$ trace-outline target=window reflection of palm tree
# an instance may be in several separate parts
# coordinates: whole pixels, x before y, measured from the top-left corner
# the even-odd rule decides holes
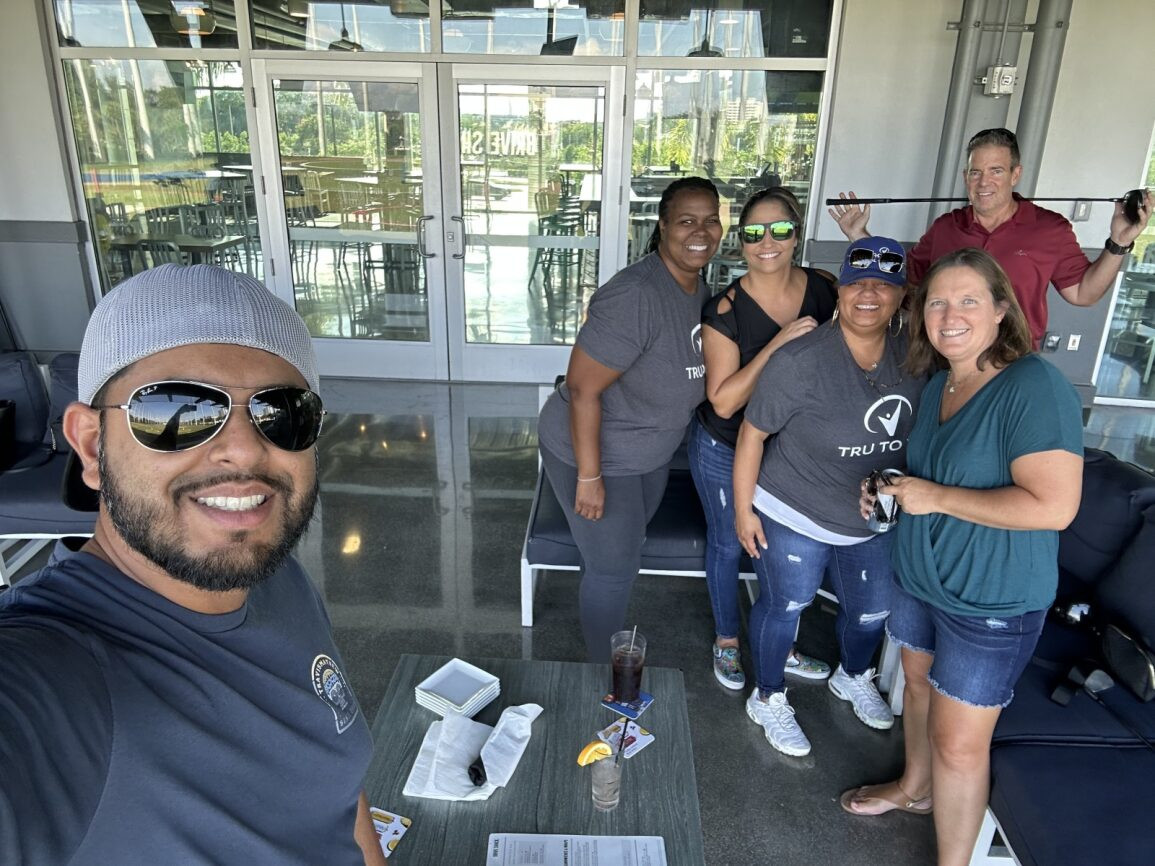
[[[187,412],[196,410],[196,403],[185,403],[175,410],[163,429],[156,438],[154,447],[164,450],[175,448],[177,441],[178,429],[181,425],[183,415]]]

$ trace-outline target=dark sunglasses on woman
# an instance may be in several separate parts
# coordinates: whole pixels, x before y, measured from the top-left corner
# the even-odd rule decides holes
[[[738,231],[743,244],[755,244],[761,242],[767,234],[775,241],[785,241],[793,238],[799,225],[795,222],[790,220],[780,220],[769,223],[749,224],[740,226]]]
[[[135,390],[127,403],[91,407],[104,410],[125,409],[131,434],[138,443],[149,450],[168,453],[188,450],[208,442],[223,429],[234,406],[232,395],[218,387],[198,382],[172,380],[146,384]],[[265,439],[280,449],[297,452],[312,447],[319,435],[325,413],[320,396],[308,389],[283,386],[264,389],[253,394],[246,403],[251,422]]]
[[[868,269],[873,262],[877,262],[879,270],[885,273],[892,274],[900,272],[905,264],[905,256],[901,253],[886,251],[878,252],[865,248],[855,248],[850,251],[848,259],[848,265],[853,268],[860,269]]]

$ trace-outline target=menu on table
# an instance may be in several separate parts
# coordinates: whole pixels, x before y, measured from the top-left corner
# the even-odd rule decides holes
[[[489,835],[487,866],[595,866],[667,866],[663,837],[655,836],[616,836],[521,834],[494,834]]]

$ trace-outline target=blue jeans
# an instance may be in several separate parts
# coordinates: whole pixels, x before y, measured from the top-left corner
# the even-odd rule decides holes
[[[1014,686],[1030,661],[1045,621],[1047,610],[1039,610],[1009,617],[967,616],[946,612],[910,594],[899,584],[895,588],[892,604],[893,612],[887,624],[887,632],[895,642],[914,651],[933,655],[934,659],[928,675],[931,685],[944,696],[968,705],[982,707],[1006,707],[1014,696]]]
[[[706,579],[715,625],[716,636],[724,638],[738,638],[740,624],[739,587],[740,562],[743,551],[735,530],[732,487],[734,451],[726,442],[715,439],[696,419],[692,422],[688,448],[690,470],[702,505],[707,524],[705,558]]]
[[[839,601],[835,627],[840,649],[840,662],[846,673],[855,676],[866,671],[881,641],[895,585],[890,560],[891,536],[883,533],[857,545],[837,546],[815,541],[759,514],[768,545],[753,562],[762,593],[751,611],[749,630],[756,664],[757,686],[764,692],[779,692],[785,689],[784,666],[794,639],[800,614],[812,602],[825,573],[829,573],[833,589]]]

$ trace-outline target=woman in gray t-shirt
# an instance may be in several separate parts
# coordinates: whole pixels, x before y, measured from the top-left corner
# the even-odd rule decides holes
[[[736,533],[752,559],[762,592],[748,619],[757,685],[747,700],[747,715],[763,728],[770,745],[788,755],[807,755],[811,748],[785,695],[784,668],[801,612],[811,603],[827,572],[840,602],[835,626],[840,646],[840,665],[827,683],[835,695],[852,703],[857,718],[874,729],[891,728],[894,717],[875,689],[871,660],[881,641],[891,597],[890,535],[871,533],[859,512],[859,484],[872,470],[905,468],[905,447],[925,377],[913,378],[902,369],[907,344],[899,308],[904,292],[904,250],[896,241],[874,236],[851,245],[841,270],[835,319],[782,347],[766,364],[748,403],[735,452],[733,475]]]
[[[640,564],[646,526],[658,507],[666,485],[667,464],[680,443],[693,411],[704,396],[704,368],[701,355],[700,312],[709,293],[701,272],[717,250],[722,234],[718,194],[712,182],[691,176],[672,182],[662,196],[650,255],[623,270],[595,292],[569,361],[566,381],[547,401],[539,419],[539,439],[544,469],[565,513],[584,565],[579,597],[583,633],[590,661],[609,661],[609,637],[624,626],[629,595]]]

